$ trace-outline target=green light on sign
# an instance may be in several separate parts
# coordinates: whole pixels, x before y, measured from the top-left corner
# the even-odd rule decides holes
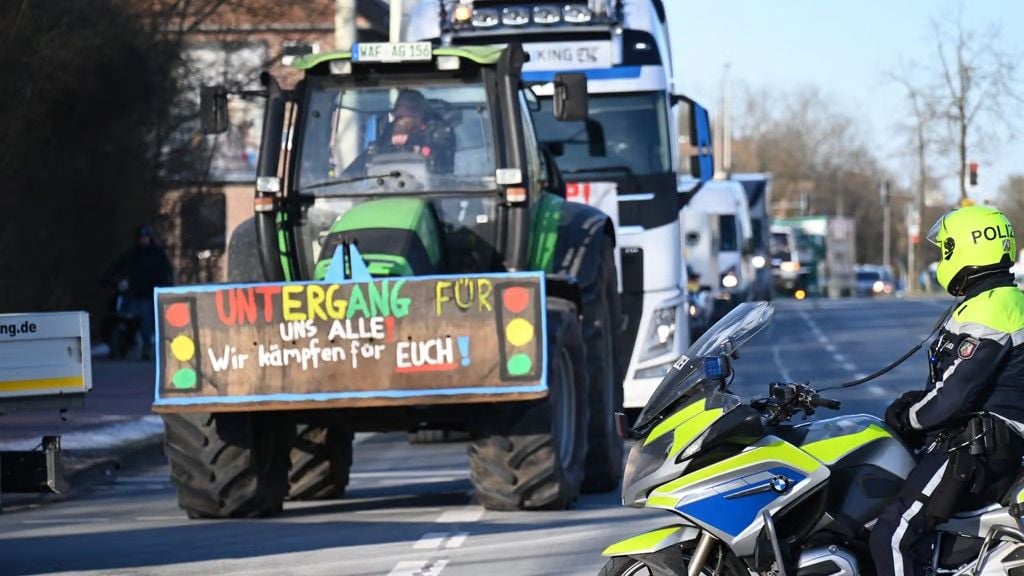
[[[507,363],[507,369],[509,374],[513,376],[520,376],[529,373],[532,368],[532,361],[528,354],[522,353],[517,353],[510,357]]]
[[[185,389],[193,388],[196,386],[197,376],[195,371],[191,368],[183,368],[174,373],[172,379],[172,383],[176,389]]]

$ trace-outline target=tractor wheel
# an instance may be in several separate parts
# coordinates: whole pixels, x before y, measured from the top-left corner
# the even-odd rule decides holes
[[[170,464],[170,479],[177,492],[179,506],[192,518],[238,518],[267,516],[280,511],[287,490],[288,450],[293,426],[272,415],[261,415],[245,413],[183,413],[164,415],[165,433],[165,452]]]
[[[565,300],[550,297],[547,302],[547,384],[550,392],[546,398],[528,402],[510,403],[489,413],[478,422],[480,436],[468,448],[471,476],[480,504],[492,510],[564,509],[571,505],[578,495],[584,472],[587,437],[588,404],[584,349],[575,305]]]
[[[590,420],[588,435],[588,447],[582,491],[590,493],[612,491],[618,486],[623,470],[623,442],[616,430],[614,412],[622,410],[623,400],[623,382],[618,361],[620,341],[620,308],[615,264],[612,245],[608,241],[604,247],[599,270],[593,284],[583,288],[583,335],[586,346],[589,393]]]
[[[353,457],[353,433],[343,428],[335,426],[315,426],[299,424],[290,452],[289,491],[288,498],[294,500],[318,500],[342,498],[348,483]]]

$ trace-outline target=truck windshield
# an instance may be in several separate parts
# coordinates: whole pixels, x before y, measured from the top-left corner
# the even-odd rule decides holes
[[[664,94],[659,92],[623,94],[590,94],[589,99],[589,119],[585,122],[554,122],[551,98],[541,98],[541,110],[534,113],[534,122],[537,127],[538,137],[554,155],[562,171],[568,174],[593,171],[598,172],[617,168],[636,176],[670,172],[668,122]]]
[[[453,80],[449,83],[422,85],[398,83],[357,87],[346,87],[324,83],[312,85],[304,112],[302,144],[298,164],[298,191],[304,194],[335,196],[395,193],[485,191],[495,189],[495,157],[488,100],[482,85]]]

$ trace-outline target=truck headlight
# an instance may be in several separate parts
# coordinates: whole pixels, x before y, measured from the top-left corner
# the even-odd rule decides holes
[[[764,256],[760,255],[756,255],[752,257],[751,262],[754,268],[759,269],[763,268],[766,264],[766,260]]]
[[[877,294],[883,292],[883,291],[885,287],[884,283],[880,280],[874,282],[872,287],[872,291]]]
[[[738,284],[738,279],[736,275],[731,272],[727,272],[722,278],[722,284],[724,288],[730,289],[736,287]]]
[[[679,302],[673,302],[656,309],[653,313],[644,344],[643,352],[640,357],[641,362],[669,353],[673,352],[677,326],[677,314]]]

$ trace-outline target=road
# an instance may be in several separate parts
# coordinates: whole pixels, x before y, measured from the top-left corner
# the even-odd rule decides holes
[[[503,513],[485,511],[473,503],[463,443],[411,446],[403,435],[360,435],[348,498],[336,501],[286,504],[284,514],[271,519],[248,521],[188,521],[178,509],[164,462],[127,472],[63,501],[35,503],[9,508],[0,516],[0,574],[127,574],[162,575],[251,574],[459,576],[545,574],[596,575],[603,563],[600,552],[609,543],[670,521],[668,513],[621,509],[616,493],[583,496],[573,510],[563,512]],[[773,380],[809,381],[819,387],[855,378],[884,366],[927,335],[949,300],[871,300],[779,302],[773,325],[741,348],[733,390],[746,399],[762,394]],[[922,352],[878,381],[833,395],[845,402],[841,413],[881,412],[888,401],[900,392],[923,384],[925,369]]]

